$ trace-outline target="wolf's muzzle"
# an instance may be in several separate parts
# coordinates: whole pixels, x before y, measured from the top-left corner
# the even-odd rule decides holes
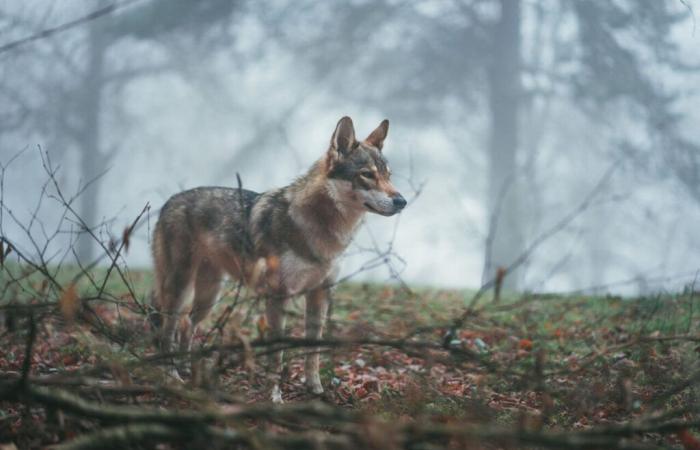
[[[407,205],[407,201],[405,199],[401,194],[397,193],[392,197],[393,206],[397,212],[402,210]]]

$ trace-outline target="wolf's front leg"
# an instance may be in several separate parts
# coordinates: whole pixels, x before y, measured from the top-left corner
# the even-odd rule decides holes
[[[327,306],[327,288],[322,286],[311,291],[306,295],[305,326],[305,335],[307,339],[313,339],[317,340],[322,337],[323,323],[326,316]],[[320,348],[316,347],[310,349],[305,358],[305,372],[306,384],[309,390],[315,394],[323,394],[323,388],[321,383],[319,371],[320,357]]]
[[[266,299],[266,317],[270,330],[269,336],[273,339],[284,337],[284,332],[285,320],[284,311],[287,299],[272,296]],[[283,403],[280,386],[280,381],[283,363],[283,351],[271,352],[269,362],[270,378],[272,382],[271,393],[271,399],[273,403]]]

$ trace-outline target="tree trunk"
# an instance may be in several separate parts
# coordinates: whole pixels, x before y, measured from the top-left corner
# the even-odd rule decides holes
[[[524,251],[524,241],[518,191],[519,181],[516,176],[516,160],[519,137],[518,115],[521,98],[521,0],[499,0],[501,13],[500,18],[493,28],[492,45],[492,61],[488,72],[490,117],[489,165],[489,180],[488,203],[491,214],[489,220],[489,231],[486,244],[483,280],[487,281],[494,277],[498,267],[507,267]],[[521,283],[522,276],[519,270],[506,274],[504,282],[509,289],[517,289]]]
[[[81,194],[79,211],[83,220],[88,227],[94,227],[98,224],[99,198],[100,179],[95,179],[104,169],[105,157],[100,149],[101,141],[100,120],[104,67],[104,56],[107,45],[105,37],[98,26],[99,22],[93,21],[90,25],[88,36],[88,44],[86,70],[82,85],[77,87],[82,93],[81,109],[73,113],[82,118],[81,123],[80,138],[78,145],[82,183],[91,183],[89,187]],[[86,264],[94,259],[95,241],[86,233],[82,233],[77,242],[77,254],[80,261]]]

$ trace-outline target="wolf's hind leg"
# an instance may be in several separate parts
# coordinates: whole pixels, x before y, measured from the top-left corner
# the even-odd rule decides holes
[[[191,350],[193,336],[200,322],[205,319],[218,299],[221,288],[221,284],[223,272],[206,259],[200,263],[195,276],[194,287],[194,298],[190,315],[191,330],[185,342],[187,351]]]
[[[284,335],[286,298],[282,298],[271,296],[266,299],[266,317],[270,330],[269,334],[272,339],[284,337]],[[283,403],[279,384],[283,365],[283,350],[270,353],[269,366],[272,381],[271,398],[272,402],[277,403]]]
[[[323,325],[328,305],[327,298],[327,288],[322,286],[307,293],[306,297],[305,320],[305,337],[308,339],[314,339],[318,340],[322,337]],[[320,359],[320,348],[316,347],[310,349],[305,358],[305,375],[307,388],[316,395],[323,393],[323,388],[321,383],[319,371]]]
[[[183,305],[192,292],[192,273],[191,266],[183,264],[176,268],[171,268],[172,272],[166,274],[161,291],[162,298],[161,309],[162,320],[161,351],[167,353],[173,351],[173,345],[176,331],[182,315]]]

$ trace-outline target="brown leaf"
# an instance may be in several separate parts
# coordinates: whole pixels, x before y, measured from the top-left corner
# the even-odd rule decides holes
[[[265,315],[261,315],[258,320],[257,323],[257,327],[260,337],[264,337],[266,332],[269,328]]]
[[[356,389],[355,394],[356,397],[361,399],[367,396],[368,392],[367,391],[364,387],[358,387],[360,388]]]
[[[280,263],[279,257],[275,256],[276,255],[272,255],[267,257],[266,262],[267,271],[273,273],[277,271],[279,269]]]
[[[700,450],[700,442],[688,429],[683,429],[677,432],[677,436],[683,445],[684,450]]]
[[[77,294],[75,283],[71,283],[64,291],[59,301],[59,307],[62,314],[66,320],[70,322],[73,321],[80,305],[80,300]]]
[[[507,273],[507,269],[501,266],[499,266],[496,271],[496,276],[495,283],[500,286],[503,282],[504,278],[505,277]]]
[[[79,357],[75,354],[68,354],[63,357],[62,361],[64,366],[71,366],[77,364],[79,361]]]
[[[128,226],[124,229],[122,237],[122,243],[126,253],[127,251],[128,253],[130,242],[130,236],[131,230]]]
[[[524,338],[519,340],[519,349],[525,350],[528,351],[532,350],[533,346],[533,342],[529,339]]]

